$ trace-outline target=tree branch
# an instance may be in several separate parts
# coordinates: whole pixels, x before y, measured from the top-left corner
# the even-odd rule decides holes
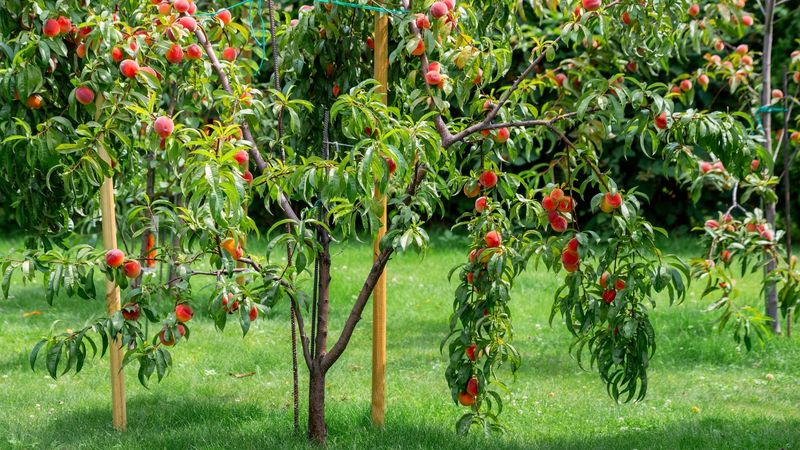
[[[342,332],[337,341],[331,348],[329,352],[323,355],[321,363],[321,367],[323,371],[327,371],[339,358],[347,346],[358,322],[378,280],[390,258],[394,250],[393,246],[387,246],[380,253],[374,263],[346,321]]]
[[[202,28],[199,25],[195,31],[195,35],[207,54],[224,90],[230,93],[233,92],[228,79],[219,61],[211,44],[208,40]],[[250,155],[253,159],[257,167],[261,172],[265,172],[267,168],[267,164],[260,152],[250,130],[248,123],[245,119],[241,124],[243,135],[250,145]],[[282,191],[278,190],[278,201],[286,217],[297,221],[299,219],[288,200]]]

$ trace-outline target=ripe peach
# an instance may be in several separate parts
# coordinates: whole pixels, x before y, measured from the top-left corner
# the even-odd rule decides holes
[[[487,232],[484,239],[488,248],[494,248],[499,247],[502,243],[502,236],[498,231],[492,230]]]
[[[79,59],[83,59],[86,55],[86,47],[85,43],[80,43],[76,49],[76,55]]]
[[[480,194],[481,186],[479,183],[473,180],[466,183],[463,190],[464,194],[469,198],[473,198],[478,196]]]
[[[551,191],[550,196],[553,201],[558,204],[562,200],[564,196],[564,191],[560,188],[556,187]]]
[[[744,44],[741,44],[737,46],[735,50],[735,53],[742,55],[746,54],[749,52],[749,48],[748,45]]]
[[[753,23],[753,19],[752,17],[748,15],[744,15],[742,18],[742,24],[747,27],[751,26]]]
[[[195,19],[191,17],[187,16],[185,16],[178,19],[178,23],[191,32],[195,31],[197,24]]]
[[[465,353],[469,360],[474,361],[476,360],[476,355],[477,347],[474,343],[472,344],[466,348]]]
[[[562,232],[566,231],[568,227],[568,223],[565,218],[554,212],[550,214],[555,214],[555,216],[549,217],[549,222],[552,229],[556,232]]]
[[[60,16],[56,19],[59,25],[59,29],[60,33],[66,33],[70,32],[72,28],[72,24],[70,19],[64,16]]]
[[[123,272],[127,278],[137,278],[141,272],[141,267],[140,263],[136,260],[131,260],[124,263],[123,268]]]
[[[565,196],[559,201],[558,206],[558,211],[563,212],[570,212],[574,209],[574,204],[573,200],[571,196]]]
[[[615,288],[618,292],[619,291],[623,290],[626,286],[626,285],[625,281],[621,279],[617,279],[615,282]]]
[[[140,305],[137,303],[126,303],[121,309],[122,315],[125,320],[130,320],[134,321],[139,319],[140,315]]]
[[[26,102],[26,106],[31,109],[39,109],[41,108],[43,103],[43,99],[41,95],[37,94],[32,94],[27,98]]]
[[[186,13],[189,9],[189,1],[187,0],[175,0],[172,6],[176,9],[175,10],[181,13]]]
[[[156,71],[156,70],[149,66],[142,66],[140,69],[141,72],[145,72],[151,75],[159,80],[163,79],[162,78],[161,74]]]
[[[588,11],[594,11],[600,8],[601,4],[601,0],[582,0],[582,4],[583,8],[584,9]]]
[[[689,79],[685,79],[681,81],[680,85],[680,89],[685,92],[690,91],[692,88],[692,83]]]
[[[571,250],[567,248],[562,251],[561,258],[562,263],[566,266],[569,265],[571,266],[577,264],[579,261],[579,257],[578,253]]]
[[[247,184],[251,184],[252,183],[254,178],[252,173],[248,170],[245,170],[242,175],[242,177]],[[240,251],[241,251],[241,247],[237,247],[237,251],[236,253],[240,255],[238,256],[234,255],[234,259],[238,260],[241,256]]]
[[[608,278],[610,277],[610,273],[608,272],[604,272],[601,276],[599,280],[599,284],[603,290],[605,290],[608,282]]]
[[[790,137],[790,141],[795,144],[800,142],[800,131],[795,131],[791,133]]]
[[[410,53],[414,56],[419,56],[425,53],[425,46],[423,41],[421,40],[420,39],[415,49]]]
[[[126,77],[131,78],[135,77],[139,70],[139,66],[137,62],[133,60],[129,59],[124,59],[120,64],[120,70],[122,74]]]
[[[61,32],[61,27],[57,20],[53,19],[47,19],[44,24],[42,30],[43,35],[47,37],[54,37],[58,36]]]
[[[159,14],[164,15],[164,16],[169,15],[171,11],[172,6],[171,4],[165,1],[161,1],[163,2],[159,3],[158,8]]]
[[[226,25],[230,23],[232,19],[232,16],[230,11],[226,9],[224,9],[218,12],[217,11],[216,17],[221,21],[223,25]]]
[[[429,20],[427,15],[423,14],[417,14],[416,17],[416,26],[421,30],[428,29],[432,26]]]
[[[444,2],[447,6],[448,10],[453,10],[455,6],[455,0],[443,0]]]
[[[719,223],[716,220],[712,219],[708,219],[704,224],[705,228],[708,228],[713,230],[718,228],[719,227]]]
[[[556,202],[549,196],[545,196],[542,200],[541,204],[544,210],[549,211],[549,212],[558,210],[557,209],[560,204],[560,202]]]
[[[662,112],[654,118],[654,123],[657,129],[666,129],[668,125],[667,116],[666,112]]]
[[[505,127],[499,129],[497,133],[494,137],[494,141],[501,144],[507,142],[510,136],[510,134],[509,129]]]
[[[250,321],[254,321],[257,319],[258,315],[258,311],[257,307],[253,306],[249,312],[248,316]]]
[[[751,161],[751,166],[750,164],[751,170],[752,171],[757,171],[760,165],[760,161],[757,159],[755,159]]]
[[[555,81],[558,86],[564,86],[565,82],[567,78],[563,73],[559,73],[555,75]]]
[[[476,212],[480,214],[481,213],[487,209],[487,202],[488,200],[486,196],[482,196],[476,199],[474,207]]]
[[[222,58],[227,61],[234,61],[237,57],[237,50],[231,47],[227,47],[223,50],[222,54]]]
[[[94,100],[95,96],[92,90],[85,86],[79,86],[75,91],[75,99],[80,103],[84,105],[90,104]]]
[[[202,57],[202,50],[200,46],[196,44],[192,44],[187,47],[186,52],[186,57],[189,59],[201,59]]]
[[[239,165],[246,165],[249,159],[249,155],[248,152],[244,150],[239,150],[234,156],[234,158]]]
[[[466,406],[468,407],[474,405],[476,398],[472,396],[466,392],[461,392],[459,395],[459,402],[462,406]],[[436,2],[439,3],[441,2]]]
[[[174,129],[174,124],[171,118],[166,116],[161,116],[155,120],[154,125],[154,130],[160,137],[165,138],[171,135]]]
[[[193,309],[187,304],[183,303],[179,304],[175,307],[175,314],[176,318],[179,322],[186,323],[193,318]]]
[[[698,76],[697,81],[698,84],[705,89],[708,86],[709,82],[709,78],[706,74],[702,74]]]
[[[468,382],[466,386],[466,392],[470,395],[474,397],[477,396],[478,392],[478,382],[476,378],[471,378]]]
[[[778,89],[773,89],[771,93],[771,97],[774,99],[782,99],[784,96],[782,90]]]
[[[608,289],[608,290],[603,291],[602,296],[603,301],[607,304],[611,304],[614,300],[616,296],[616,291],[612,289]]]
[[[430,10],[431,15],[434,19],[438,19],[445,16],[448,12],[448,8],[446,4],[442,1],[436,1],[431,5]]]
[[[433,70],[429,70],[425,75],[425,79],[427,84],[433,86],[439,86],[442,82],[442,78],[441,74],[437,71]]]
[[[397,169],[397,165],[395,161],[391,158],[384,156],[384,160],[387,166],[388,172],[390,175],[394,173]]]
[[[630,61],[626,64],[625,68],[630,72],[634,72],[637,71],[638,66],[636,62],[634,61]]]
[[[690,17],[694,17],[698,15],[700,11],[700,6],[697,4],[692,4],[688,9],[687,13]]]
[[[177,44],[172,44],[168,51],[166,52],[165,57],[170,63],[175,64],[179,64],[183,59],[183,51],[181,47]]]
[[[479,182],[482,187],[488,189],[493,188],[497,184],[498,178],[497,174],[491,170],[487,170],[482,173],[479,178]]]
[[[577,254],[580,244],[577,238],[573,238],[568,241],[566,249],[567,248],[569,251],[576,252]]]
[[[114,268],[120,267],[123,263],[124,259],[124,254],[121,250],[117,249],[113,249],[106,252],[105,259],[106,263],[109,267]]]
[[[192,1],[190,0],[189,7],[189,9],[185,12],[190,15],[194,15],[196,12],[197,8],[196,4]]]
[[[115,62],[119,62],[123,59],[124,55],[122,48],[118,47],[114,47],[112,50],[112,60]]]
[[[631,23],[631,19],[629,13],[626,11],[622,13],[621,18],[622,22],[626,25],[630,25]]]
[[[619,208],[622,203],[622,198],[619,192],[613,193],[615,194],[607,193],[602,197],[600,204],[600,208],[604,213],[610,213],[614,210]]]
[[[166,339],[167,330],[166,328],[161,331],[159,335],[160,342],[166,346],[173,346],[175,343],[175,339],[174,332],[171,333],[169,339]],[[176,328],[181,337],[185,336],[186,332],[184,325],[180,324],[177,324]]]

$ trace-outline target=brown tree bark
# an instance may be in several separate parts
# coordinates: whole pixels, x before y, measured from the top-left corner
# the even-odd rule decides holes
[[[318,359],[314,364],[310,371],[309,390],[308,434],[309,439],[319,444],[325,444],[327,436],[327,428],[325,420],[325,380],[326,372],[319,365]]]
[[[762,59],[762,73],[763,79],[762,83],[761,102],[762,107],[768,107],[771,103],[771,76],[774,14],[775,0],[766,0],[764,7],[764,37]],[[777,292],[775,283],[770,283],[766,286],[765,295],[765,312],[771,319],[771,327],[774,333],[780,334],[781,328],[778,306]],[[770,156],[774,158],[774,154],[772,146],[771,111],[762,111],[762,121],[765,138],[764,146]],[[776,204],[772,202],[767,202],[764,207],[765,218],[774,231],[776,223]],[[769,256],[765,269],[765,277],[777,268],[777,264],[773,256]],[[776,161],[773,160],[773,166]]]

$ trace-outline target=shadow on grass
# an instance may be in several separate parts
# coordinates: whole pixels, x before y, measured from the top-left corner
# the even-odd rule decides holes
[[[409,408],[398,407],[391,411],[384,429],[376,429],[371,425],[369,410],[332,405],[328,407],[329,448],[505,449],[516,450],[535,448],[589,449],[664,448],[795,448],[800,442],[800,420],[739,420],[734,417],[719,418],[715,417],[658,424],[644,429],[613,428],[597,433],[579,434],[566,427],[554,433],[543,427],[525,440],[510,433],[486,437],[475,429],[466,437],[456,435],[452,424],[431,421]],[[272,409],[253,404],[231,402],[225,399],[196,398],[183,401],[152,396],[141,396],[128,401],[129,424],[128,433],[115,433],[110,426],[110,411],[106,409],[80,409],[68,414],[59,415],[32,434],[41,438],[40,447],[83,448],[95,445],[99,448],[119,447],[130,448],[316,448],[305,439],[305,423],[301,417],[301,434],[293,434],[290,410],[282,408]]]

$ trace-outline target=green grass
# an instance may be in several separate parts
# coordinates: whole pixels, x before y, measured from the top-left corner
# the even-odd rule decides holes
[[[328,376],[327,415],[331,448],[588,448],[800,448],[800,345],[796,339],[775,338],[764,348],[748,353],[737,348],[729,333],[720,335],[712,329],[713,316],[702,312],[707,303],[699,298],[697,284],[684,304],[670,307],[663,301],[653,313],[659,349],[650,367],[650,388],[645,402],[616,405],[608,396],[595,371],[582,371],[567,353],[570,337],[558,319],[552,328],[546,322],[557,281],[550,274],[532,271],[522,276],[514,293],[515,342],[524,359],[502,417],[509,430],[506,434],[487,438],[474,430],[467,438],[455,435],[454,422],[464,411],[452,403],[443,374],[446,363],[437,346],[446,333],[453,288],[446,280],[447,270],[464,257],[460,242],[438,238],[425,259],[413,254],[396,256],[390,264],[388,309],[387,416],[384,430],[374,430],[369,423],[371,305],[365,314],[346,353]],[[191,339],[174,349],[174,368],[164,381],[146,390],[135,381],[135,367],[127,369],[128,433],[116,433],[111,429],[108,360],[92,359],[81,374],[51,380],[40,367],[32,373],[26,359],[31,347],[56,318],[64,320],[64,326],[79,326],[102,311],[103,302],[60,298],[49,308],[38,285],[28,286],[12,285],[13,298],[0,303],[0,448],[271,448],[308,447],[306,440],[292,433],[291,372],[288,311],[284,305],[268,320],[259,320],[244,340],[236,326],[217,333],[209,319],[196,318]],[[370,263],[370,248],[363,244],[336,248],[332,294],[332,338],[336,335]],[[301,422],[305,417],[305,382],[308,376],[301,363]],[[744,283],[755,298],[759,294],[754,279]],[[253,371],[256,375],[239,379],[228,375]],[[23,313],[37,309],[43,314],[23,319]],[[20,242],[11,240],[0,243],[3,251]],[[691,251],[692,243],[682,243],[683,253]]]

